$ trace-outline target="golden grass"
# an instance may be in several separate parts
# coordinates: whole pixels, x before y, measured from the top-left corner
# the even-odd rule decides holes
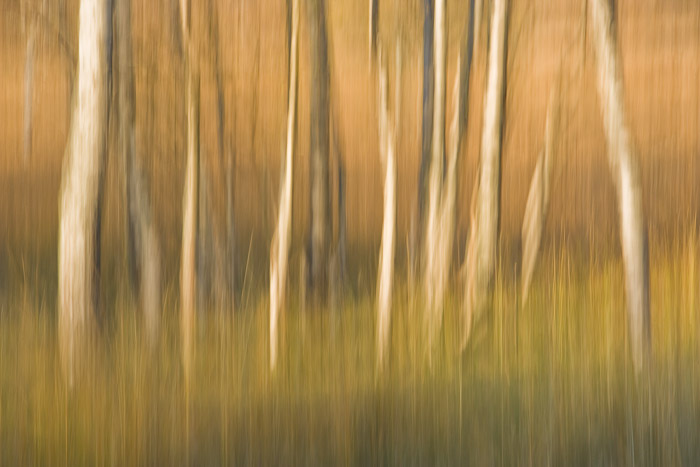
[[[267,295],[261,287],[241,291],[245,301],[233,315],[208,312],[199,317],[190,390],[185,392],[179,349],[176,290],[165,291],[163,338],[155,350],[149,351],[141,320],[123,293],[117,296],[114,311],[105,318],[85,370],[72,393],[66,390],[57,356],[54,294],[27,285],[15,289],[0,307],[0,464],[243,464],[297,463],[350,464],[383,463],[571,464],[692,464],[700,461],[700,373],[697,366],[698,340],[698,236],[691,233],[668,254],[652,258],[653,364],[649,373],[636,381],[627,352],[621,261],[584,262],[564,249],[546,249],[535,277],[527,306],[519,310],[518,286],[513,275],[501,267],[495,293],[495,306],[487,331],[478,332],[464,356],[458,354],[457,304],[448,297],[444,330],[428,364],[419,302],[400,277],[394,295],[395,311],[386,372],[377,376],[374,351],[374,301],[369,294],[348,292],[339,310],[300,312],[293,295],[285,321],[277,371],[273,376],[268,370]]]

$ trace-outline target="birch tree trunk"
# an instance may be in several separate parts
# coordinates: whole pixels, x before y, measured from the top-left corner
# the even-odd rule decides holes
[[[71,122],[63,168],[59,205],[59,248],[58,268],[59,344],[62,364],[69,386],[73,385],[76,370],[87,349],[87,341],[94,325],[94,314],[97,300],[99,248],[99,203],[106,148],[106,140],[111,52],[111,2],[107,0],[81,0],[79,18],[78,96],[73,102]]]
[[[526,304],[529,288],[539,252],[548,209],[551,172],[554,147],[558,121],[559,107],[559,87],[556,86],[550,96],[545,125],[545,139],[544,148],[538,158],[528,194],[521,236],[523,247],[521,290],[521,304]]]
[[[502,130],[504,116],[505,86],[507,47],[507,0],[494,0],[492,19],[484,111],[476,210],[476,217],[471,229],[470,236],[475,236],[467,253],[467,263],[473,261],[474,267],[468,269],[465,303],[465,316],[461,348],[465,347],[469,337],[472,319],[478,319],[485,310],[492,304],[500,215],[500,190],[501,174],[500,170]]]
[[[160,312],[160,250],[154,223],[152,219],[151,206],[145,177],[136,153],[135,122],[135,91],[132,52],[131,27],[131,0],[119,0],[116,6],[117,70],[118,88],[119,146],[125,162],[126,197],[127,203],[127,231],[128,256],[131,284],[140,300],[145,320],[145,328],[151,344],[155,342],[159,330]]]
[[[609,165],[614,178],[617,192],[624,266],[626,279],[627,311],[630,343],[635,371],[639,373],[648,361],[651,345],[649,290],[649,273],[647,236],[642,205],[642,192],[638,160],[633,152],[624,110],[622,84],[617,50],[613,33],[610,7],[606,0],[592,0],[590,4],[593,30],[593,43],[597,61],[597,74],[598,90],[604,124]]]
[[[439,17],[444,17],[444,4],[439,0],[436,9],[435,39],[436,49],[435,81],[436,85],[435,106],[433,141],[433,152],[430,170],[429,210],[426,228],[424,257],[425,261],[424,281],[426,304],[428,337],[430,346],[442,325],[442,309],[448,282],[453,250],[456,194],[457,183],[456,178],[457,164],[467,120],[469,80],[473,47],[473,31],[474,3],[470,0],[469,21],[465,30],[466,37],[458,61],[453,93],[453,116],[451,121],[448,151],[448,163],[445,179],[441,180],[443,171],[442,164],[444,149],[444,134],[445,70],[446,66],[444,49],[446,33]],[[436,149],[437,140],[442,140],[443,148]],[[443,108],[438,119],[438,106]],[[442,33],[442,38],[437,36]]]
[[[389,342],[391,315],[391,299],[394,263],[394,246],[396,215],[396,173],[395,152],[398,129],[400,85],[400,52],[397,45],[397,64],[395,104],[396,110],[391,120],[389,116],[388,101],[388,81],[386,67],[382,60],[381,51],[379,55],[379,125],[380,155],[385,174],[383,199],[384,203],[383,223],[378,277],[377,314],[377,367],[381,369],[385,361],[385,356]]]
[[[199,149],[199,79],[195,48],[190,36],[190,0],[180,0],[181,24],[185,55],[186,97],[187,127],[187,144],[185,183],[183,198],[183,226],[180,281],[181,293],[181,323],[183,364],[186,382],[189,380],[192,352],[192,345],[197,283],[196,282],[196,239],[198,211]]]
[[[428,183],[428,211],[425,232],[423,257],[425,262],[424,271],[424,288],[428,326],[429,340],[435,335],[437,322],[435,296],[433,289],[438,258],[438,252],[434,250],[439,247],[437,241],[437,230],[443,179],[445,90],[446,84],[445,74],[446,66],[446,41],[445,0],[437,0],[435,4],[435,33],[434,37],[435,63],[434,100],[431,153]]]
[[[310,232],[309,247],[310,283],[312,294],[316,300],[326,301],[328,288],[329,257],[331,225],[329,187],[329,81],[327,39],[325,9],[325,0],[309,0],[307,6],[312,74],[311,72],[311,91],[310,116],[311,120],[310,137]]]
[[[289,61],[290,70],[289,75],[288,107],[287,122],[287,141],[286,146],[284,176],[281,187],[278,220],[271,247],[270,264],[270,365],[271,371],[275,369],[277,359],[279,315],[284,304],[287,275],[289,252],[291,242],[293,154],[295,140],[298,79],[298,43],[299,9],[298,0],[292,0],[292,28]]]

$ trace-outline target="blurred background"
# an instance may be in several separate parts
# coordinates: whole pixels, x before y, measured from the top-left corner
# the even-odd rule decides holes
[[[379,154],[376,74],[368,53],[369,8],[366,0],[326,0],[333,165],[342,157],[345,173],[349,293],[337,318],[300,312],[293,299],[287,321],[289,360],[277,376],[266,372],[266,309],[270,243],[275,225],[285,144],[288,67],[287,4],[281,0],[193,0],[192,30],[201,76],[201,170],[206,172],[212,236],[225,238],[227,170],[234,176],[236,314],[201,322],[192,401],[182,404],[184,388],[178,378],[177,322],[186,138],[185,73],[176,0],[132,0],[131,12],[136,100],[135,131],[161,250],[165,339],[158,358],[149,360],[136,330],[139,322],[123,294],[127,275],[121,161],[116,142],[116,116],[110,116],[102,237],[104,310],[110,315],[91,384],[73,393],[63,387],[55,354],[59,188],[70,119],[69,74],[78,54],[78,0],[0,0],[0,329],[0,463],[251,463],[512,463],[542,464],[579,460],[583,463],[695,463],[699,458],[700,411],[698,366],[698,218],[700,214],[700,3],[694,0],[615,0],[614,9],[625,107],[632,145],[640,161],[644,211],[650,240],[653,343],[660,362],[657,375],[640,390],[626,361],[624,298],[616,194],[608,163],[586,3],[581,0],[514,0],[510,1],[503,134],[501,220],[495,328],[500,337],[470,358],[454,355],[451,312],[446,315],[444,346],[432,371],[419,364],[422,351],[412,346],[422,333],[406,274],[410,227],[416,206],[421,151],[423,0],[380,0],[379,39],[402,47],[401,98],[397,145],[396,319],[391,369],[386,380],[373,376],[373,308],[382,220],[383,172]],[[530,311],[518,312],[516,281],[522,248],[520,234],[532,174],[543,143],[549,91],[561,75],[561,111],[541,261]],[[301,0],[297,139],[294,169],[290,295],[296,296],[297,274],[309,227],[310,64],[305,2]],[[481,140],[489,18],[485,13],[471,74],[468,125],[458,164],[454,272],[465,257],[470,202]],[[451,92],[470,2],[448,0],[447,115],[452,115]],[[26,56],[31,21],[35,23],[31,144],[27,153],[24,139]],[[217,134],[217,72],[220,76],[225,111],[222,149]],[[338,213],[333,209],[333,230],[339,230]],[[336,200],[338,178],[332,177],[332,194]]]

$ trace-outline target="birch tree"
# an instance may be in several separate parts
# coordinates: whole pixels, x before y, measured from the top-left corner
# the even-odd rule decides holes
[[[187,141],[185,183],[183,197],[183,225],[180,280],[181,296],[181,325],[183,364],[186,381],[189,377],[192,354],[192,345],[197,282],[196,273],[196,240],[198,209],[199,151],[199,81],[198,66],[195,46],[191,38],[190,0],[179,0],[181,25],[184,53],[186,89]]]
[[[447,288],[453,249],[453,241],[455,221],[456,185],[457,164],[462,142],[462,136],[466,128],[468,109],[468,94],[473,45],[474,0],[470,1],[469,22],[465,30],[466,36],[459,57],[453,93],[453,113],[447,150],[448,156],[446,173],[444,169],[445,149],[444,139],[445,135],[445,97],[446,41],[445,0],[437,0],[435,10],[435,86],[431,158],[429,170],[428,212],[426,221],[423,257],[424,263],[424,293],[426,304],[426,313],[429,347],[441,327],[444,296]]]
[[[94,326],[94,314],[97,304],[97,294],[99,267],[99,234],[101,185],[103,178],[109,98],[109,84],[111,56],[111,2],[107,0],[81,0],[79,11],[79,50],[77,84],[77,99],[73,100],[70,129],[63,167],[59,201],[58,296],[59,317],[58,322],[61,360],[69,385],[73,384],[76,370],[87,349],[87,342]]]
[[[126,190],[128,260],[132,288],[136,291],[144,314],[146,331],[151,343],[155,342],[159,328],[160,312],[160,248],[151,211],[151,206],[145,177],[139,162],[135,132],[135,93],[132,51],[131,18],[131,0],[117,0],[116,15],[117,84],[119,127],[119,149],[124,159]]]
[[[613,30],[610,5],[606,0],[593,0],[589,2],[593,30],[592,39],[596,57],[597,73],[597,85],[607,145],[607,152],[610,169],[615,181],[618,201],[627,301],[627,313],[630,344],[635,371],[640,372],[648,360],[651,344],[649,291],[649,268],[647,235],[642,204],[642,191],[638,161],[634,153],[625,115],[621,74]]]
[[[399,129],[401,65],[400,45],[397,37],[396,53],[395,106],[393,118],[389,115],[388,96],[388,78],[381,48],[378,55],[379,121],[379,150],[381,162],[384,170],[383,221],[378,273],[377,302],[377,358],[378,368],[383,367],[389,342],[391,315],[391,299],[394,269],[395,232],[396,216],[396,143]]]
[[[470,334],[473,319],[478,319],[485,310],[492,305],[500,215],[500,199],[502,132],[504,113],[507,46],[507,18],[508,0],[494,0],[492,10],[492,22],[490,32],[487,80],[484,102],[484,114],[478,175],[478,185],[476,189],[475,215],[470,230],[467,252],[467,283],[465,289],[463,327],[461,347],[466,347]]]
[[[289,83],[284,174],[280,191],[279,213],[275,232],[272,241],[270,259],[270,365],[271,371],[275,369],[277,359],[279,315],[284,305],[290,244],[291,245],[293,153],[295,141],[298,80],[298,52],[299,0],[292,0],[291,34],[289,52]]]
[[[538,158],[528,194],[521,236],[523,247],[521,290],[521,303],[526,303],[530,285],[540,247],[549,204],[550,181],[552,168],[552,162],[559,117],[559,86],[556,86],[550,96],[545,125],[545,140],[544,147]]]

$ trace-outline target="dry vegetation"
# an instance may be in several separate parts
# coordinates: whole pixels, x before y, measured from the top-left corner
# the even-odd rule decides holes
[[[82,382],[69,394],[60,373],[56,339],[58,193],[68,124],[65,56],[51,33],[39,33],[36,45],[33,148],[27,163],[22,162],[24,47],[18,1],[0,1],[0,464],[344,463],[476,463],[695,464],[700,462],[700,242],[700,6],[692,0],[618,0],[617,16],[625,99],[632,140],[640,156],[646,217],[650,233],[653,366],[643,380],[635,380],[627,352],[623,281],[613,183],[608,168],[590,42],[582,33],[581,5],[575,0],[512,1],[503,149],[501,244],[493,314],[487,334],[475,336],[464,356],[458,356],[457,308],[461,290],[453,278],[447,301],[444,330],[430,367],[426,363],[420,302],[406,282],[405,247],[415,198],[420,149],[422,5],[418,0],[406,1],[403,33],[402,110],[397,148],[397,272],[387,373],[375,374],[374,288],[382,218],[382,182],[378,140],[376,80],[367,68],[367,1],[328,1],[332,104],[347,169],[348,283],[338,311],[300,312],[296,273],[308,223],[309,57],[304,19],[300,23],[298,141],[294,166],[293,229],[288,313],[284,323],[278,372],[270,376],[267,308],[268,251],[274,223],[285,136],[287,69],[284,1],[220,1],[218,6],[228,138],[235,152],[219,159],[216,139],[214,72],[205,27],[205,2],[193,2],[194,35],[201,39],[201,155],[210,176],[217,229],[224,232],[224,165],[235,164],[235,210],[237,229],[236,313],[203,312],[198,320],[190,393],[184,392],[178,335],[178,291],[185,157],[184,73],[173,15],[177,2],[134,0],[132,8],[136,86],[136,130],[150,187],[163,261],[163,330],[159,345],[151,350],[145,343],[142,320],[127,293],[124,222],[115,137],[110,143],[104,216],[101,332]],[[562,64],[561,110],[542,251],[525,308],[519,305],[520,233],[531,175],[542,146],[549,91]],[[480,135],[486,54],[480,52],[473,62],[469,122],[458,178],[456,264],[461,264]],[[467,2],[449,1],[448,90],[452,88]],[[380,35],[394,36],[391,2],[382,2]],[[69,1],[68,43],[77,46],[77,1]]]

